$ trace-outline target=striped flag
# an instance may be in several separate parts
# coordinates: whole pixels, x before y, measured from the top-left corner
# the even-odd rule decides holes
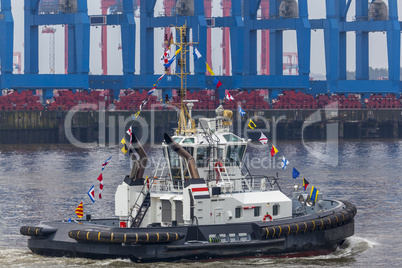
[[[316,202],[318,196],[319,190],[313,186],[312,187],[310,195],[310,199],[315,202]]]
[[[77,213],[78,218],[82,218],[83,216],[83,203],[81,202],[75,210],[76,215]]]
[[[146,94],[149,95],[150,95],[154,93],[156,88],[156,86],[152,87],[151,90]]]
[[[108,158],[102,165],[102,169],[103,171],[105,167],[108,163],[112,157]]]
[[[100,181],[99,192],[99,196],[100,200],[102,198],[101,194],[103,189],[103,179],[102,172],[97,179],[99,181]]]

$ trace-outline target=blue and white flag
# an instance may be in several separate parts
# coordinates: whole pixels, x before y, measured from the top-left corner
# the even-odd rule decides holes
[[[102,165],[102,169],[103,171],[105,167],[108,163],[112,157],[108,158]]]
[[[245,114],[245,112],[239,105],[239,110],[238,110],[242,118]]]
[[[286,169],[287,165],[288,167],[289,161],[283,156],[282,164],[282,168],[285,169]]]
[[[199,52],[197,48],[194,48],[194,53],[193,51],[194,59],[195,60],[196,60],[202,57],[201,53]]]
[[[146,94],[149,95],[150,95],[154,93],[156,88],[156,86],[153,86],[151,90]],[[170,66],[170,65],[169,64],[169,66]]]
[[[166,68],[170,67],[173,62],[175,61],[176,57],[176,55],[175,55],[170,59],[169,59],[167,63],[164,64],[164,65]]]
[[[300,174],[300,172],[299,172],[294,168],[293,167],[292,175],[293,179],[296,179]]]
[[[95,202],[94,195],[94,184],[87,193],[93,203]]]

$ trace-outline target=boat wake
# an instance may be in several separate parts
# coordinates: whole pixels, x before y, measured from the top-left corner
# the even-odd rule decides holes
[[[374,248],[381,245],[379,243],[360,237],[354,237],[346,238],[345,242],[332,253],[325,255],[295,258],[279,259],[274,260],[274,264],[278,265],[279,264],[285,265],[288,267],[298,267],[308,265],[320,265],[328,267],[341,265],[346,266],[352,265],[356,261],[355,257],[370,249]]]
[[[324,265],[327,267],[342,265],[350,265],[354,263],[356,256],[372,248],[379,246],[380,244],[361,237],[352,237],[345,240],[343,245],[331,254],[318,256],[290,258],[258,258],[230,260],[224,260],[208,262],[199,262],[197,267],[209,267],[214,266],[220,263],[224,266],[238,267],[246,265],[271,265],[275,266],[279,265],[289,267],[299,267],[302,265]],[[0,247],[0,265],[5,266],[34,267],[41,267],[68,266],[77,267],[84,266],[97,267],[101,266],[108,267],[138,267],[138,263],[133,263],[129,260],[115,259],[101,260],[94,260],[82,258],[50,257],[46,257],[34,254],[27,249],[19,248],[10,249],[4,247]],[[175,264],[176,268],[187,267],[189,261],[177,262]],[[158,267],[166,267],[170,264],[161,262],[156,265]],[[141,264],[140,267],[155,267],[155,264]]]

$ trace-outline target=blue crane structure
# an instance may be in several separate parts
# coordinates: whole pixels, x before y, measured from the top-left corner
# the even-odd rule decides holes
[[[116,99],[121,89],[150,89],[160,74],[154,74],[154,28],[188,25],[188,40],[195,42],[202,55],[206,55],[207,27],[230,27],[232,76],[217,76],[227,89],[251,90],[256,89],[270,89],[270,95],[275,96],[283,90],[295,89],[314,94],[347,93],[369,94],[376,93],[393,93],[399,95],[401,84],[400,73],[401,23],[398,19],[397,0],[388,0],[388,13],[386,18],[374,18],[369,16],[369,7],[380,0],[354,0],[356,15],[353,21],[345,20],[353,0],[326,0],[326,19],[309,19],[307,0],[269,0],[269,18],[258,18],[257,13],[262,0],[232,0],[232,16],[205,18],[203,1],[193,1],[194,11],[186,15],[178,12],[173,16],[154,16],[156,0],[140,1],[140,40],[136,40],[136,24],[134,18],[133,0],[115,0],[122,4],[122,11],[108,15],[88,16],[87,1],[66,0],[60,2],[73,3],[52,13],[39,13],[39,6],[44,0],[24,0],[25,23],[24,27],[25,65],[24,74],[13,74],[13,18],[11,12],[11,0],[1,0],[0,19],[0,54],[1,66],[0,89],[32,90],[37,89],[45,89],[45,98],[52,98],[52,89],[112,89]],[[90,25],[121,25],[123,75],[90,75],[89,68],[90,40]],[[68,74],[39,74],[38,69],[38,26],[43,25],[58,25],[66,25],[68,29]],[[389,79],[381,81],[369,80],[369,41],[368,36],[370,32],[384,32],[387,36],[387,44]],[[311,30],[321,29],[324,33],[326,77],[326,81],[310,81]],[[283,33],[286,29],[296,31],[299,62],[299,75],[283,76]],[[264,29],[270,30],[270,75],[257,75],[257,31]],[[187,78],[187,87],[191,90],[214,89],[213,77],[206,75],[206,67],[204,62],[197,60],[194,64],[194,73]],[[356,80],[346,80],[346,32],[356,32]],[[163,80],[158,86],[164,94],[171,95],[171,89],[180,87],[179,78],[173,75],[167,80]],[[283,15],[283,2],[297,2],[297,13],[290,16]],[[139,42],[140,57],[139,74],[135,73],[136,42]],[[221,86],[219,94],[223,98],[224,92]],[[177,0],[184,4],[192,1]]]

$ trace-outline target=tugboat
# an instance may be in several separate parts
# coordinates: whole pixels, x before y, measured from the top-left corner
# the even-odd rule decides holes
[[[29,236],[28,247],[34,253],[49,256],[83,257],[96,259],[117,258],[128,258],[135,262],[171,261],[185,259],[214,259],[248,257],[262,257],[304,256],[326,254],[333,251],[354,233],[354,218],[357,208],[349,202],[324,198],[321,192],[313,199],[303,192],[295,185],[290,197],[282,192],[278,182],[278,176],[258,176],[243,172],[244,168],[243,160],[249,141],[230,132],[232,112],[218,107],[215,118],[200,118],[197,124],[191,117],[190,103],[185,101],[185,66],[181,71],[182,84],[181,91],[182,98],[178,126],[173,136],[165,134],[162,148],[167,165],[157,168],[151,180],[144,178],[145,168],[148,158],[146,153],[134,134],[128,150],[133,163],[130,175],[125,176],[122,183],[118,185],[115,196],[115,218],[105,219],[94,219],[88,218],[75,222],[59,221],[43,222],[37,225],[20,227],[20,234]],[[182,65],[186,62],[187,44],[181,40],[181,50]],[[184,26],[179,28],[181,38],[186,30]]]

